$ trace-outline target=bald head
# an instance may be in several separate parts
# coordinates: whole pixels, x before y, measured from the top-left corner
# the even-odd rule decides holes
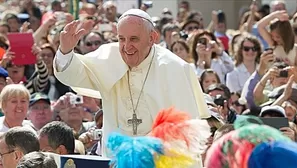
[[[286,6],[285,1],[281,0],[276,0],[272,1],[270,5],[271,11],[272,12],[284,10],[286,10]]]

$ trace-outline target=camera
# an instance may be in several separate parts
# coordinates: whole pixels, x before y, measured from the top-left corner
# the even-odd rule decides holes
[[[222,10],[218,10],[217,13],[218,23],[225,23],[226,22],[226,18],[225,14]]]
[[[70,104],[74,105],[79,104],[83,104],[83,97],[79,95],[72,95],[74,96],[70,96]]]
[[[206,46],[207,44],[207,39],[203,37],[198,39],[198,43],[199,43]]]
[[[222,107],[224,106],[224,102],[227,100],[221,95],[216,95],[214,99],[214,103],[219,106],[223,106]]]
[[[279,77],[282,77],[287,78],[288,76],[288,70],[281,70],[279,74]]]
[[[100,129],[95,129],[92,133],[93,137],[93,140],[100,140],[102,136],[102,130]]]

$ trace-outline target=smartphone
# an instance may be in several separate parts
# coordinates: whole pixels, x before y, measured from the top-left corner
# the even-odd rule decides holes
[[[108,24],[100,24],[99,27],[99,31],[101,32],[105,32],[108,31],[106,32],[110,31],[108,32],[112,31],[112,25]]]
[[[265,51],[269,51],[273,52],[274,51],[273,48],[266,48]]]
[[[222,10],[218,10],[217,13],[218,23],[225,23],[226,22],[226,18],[225,14]]]
[[[207,44],[207,39],[203,37],[198,39],[198,43],[202,44],[206,46]]]
[[[288,118],[282,117],[276,117],[266,118],[262,117],[260,118],[264,124],[265,125],[267,125],[279,130],[280,128],[285,127],[289,127],[289,123]]]
[[[256,120],[252,118],[248,119],[248,120],[250,123],[261,124],[267,125],[274,128],[279,130],[280,128],[285,127],[289,127],[289,123],[288,118],[282,117],[258,117],[259,120]],[[259,121],[262,121],[262,123],[259,123]]]

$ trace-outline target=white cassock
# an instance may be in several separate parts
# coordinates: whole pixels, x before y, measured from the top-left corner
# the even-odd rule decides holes
[[[54,62],[54,73],[59,80],[66,85],[71,86],[73,90],[82,95],[103,99],[103,132],[102,145],[104,146],[109,134],[113,132],[117,131],[123,134],[133,136],[132,126],[128,124],[128,120],[133,117],[133,109],[129,91],[129,84],[132,93],[134,109],[138,98],[152,59],[152,63],[136,112],[137,118],[142,119],[142,123],[137,127],[137,135],[142,136],[147,135],[151,130],[152,124],[159,111],[165,108],[174,107],[180,110],[190,113],[193,118],[208,118],[209,114],[200,85],[193,69],[190,65],[168,50],[158,45],[153,46],[148,56],[139,66],[135,67],[130,70],[123,60],[119,51],[119,43],[109,43],[102,46],[95,51],[85,55],[76,54],[74,52],[64,55],[58,50]]]

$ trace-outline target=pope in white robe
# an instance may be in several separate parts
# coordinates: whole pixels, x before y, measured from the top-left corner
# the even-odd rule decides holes
[[[102,146],[104,146],[109,134],[116,131],[126,135],[134,136],[132,124],[127,121],[133,117],[133,109],[137,106],[135,112],[138,119],[142,120],[137,126],[137,136],[144,136],[150,133],[153,122],[157,114],[161,109],[168,108],[173,106],[180,110],[190,113],[193,118],[208,118],[209,114],[200,85],[199,85],[197,77],[192,67],[180,58],[168,50],[155,44],[151,48],[148,55],[138,66],[130,68],[123,59],[120,52],[119,43],[111,43],[100,46],[96,51],[83,55],[72,52],[64,54],[58,49],[54,62],[54,72],[59,81],[70,87],[79,94],[96,98],[101,98],[103,102],[103,129]]]

